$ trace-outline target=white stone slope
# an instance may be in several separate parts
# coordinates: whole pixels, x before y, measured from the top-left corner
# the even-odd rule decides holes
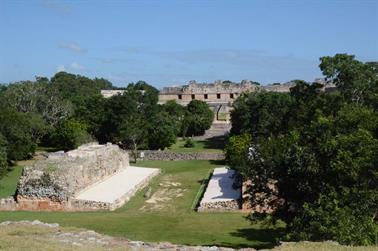
[[[109,203],[113,204],[113,209],[120,206],[129,200],[137,191],[148,183],[150,179],[159,173],[159,169],[155,168],[149,168],[129,166],[100,182],[92,186],[76,195],[75,199],[79,200],[101,202],[105,203]]]
[[[228,210],[239,210],[238,201],[241,197],[241,188],[234,189],[233,186],[236,172],[225,167],[220,168],[215,168],[212,176],[209,182],[203,197],[200,203],[200,208],[199,206],[198,211],[205,211],[209,210],[212,211],[221,210],[219,211]]]

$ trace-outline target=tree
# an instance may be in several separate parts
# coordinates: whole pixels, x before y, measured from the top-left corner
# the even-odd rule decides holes
[[[177,129],[175,121],[175,118],[170,116],[167,112],[162,111],[156,114],[152,119],[153,123],[151,123],[148,129],[148,141],[149,149],[159,149],[163,150],[168,147],[175,143],[176,139]]]
[[[105,118],[105,113],[106,99],[101,95],[95,95],[90,97],[83,99],[80,105],[76,106],[74,118],[78,120],[83,122],[88,125],[88,130],[91,134],[97,138],[101,138],[101,126]]]
[[[320,58],[321,62],[319,66],[321,70],[326,77],[328,81],[335,83],[338,89],[339,89],[346,99],[358,104],[370,105],[374,105],[377,110],[378,95],[377,97],[378,89],[378,77],[376,64],[373,62],[364,63],[357,60],[353,55],[343,54],[337,54],[331,58],[330,56]]]
[[[7,148],[7,156],[8,160],[21,160],[30,157],[34,153],[36,146],[31,133],[31,126],[29,120],[28,115],[15,111],[11,109],[6,109],[2,108],[4,109],[0,109],[0,132],[6,139],[8,143]]]
[[[123,147],[132,150],[135,160],[137,157],[137,150],[150,147],[154,149],[164,148],[172,142],[172,131],[175,138],[175,128],[173,120],[169,114],[163,113],[168,118],[163,118],[159,106],[157,105],[158,97],[158,92],[155,88],[140,80],[137,84],[132,83],[128,85],[125,92],[121,95],[113,96],[105,101],[104,115],[99,135],[100,141],[105,142],[109,141],[119,144]]]
[[[378,188],[378,120],[377,107],[374,101],[377,96],[376,81],[377,69],[375,64],[364,64],[347,55],[337,55],[333,57],[323,57],[321,67],[325,75],[337,85],[341,92],[325,93],[321,91],[322,86],[318,84],[309,84],[303,81],[296,81],[296,85],[290,90],[290,95],[267,93],[259,93],[245,94],[234,103],[234,109],[232,113],[233,133],[226,148],[226,154],[229,164],[240,171],[246,179],[251,179],[255,190],[265,193],[264,186],[270,178],[275,180],[278,190],[277,197],[285,201],[273,214],[272,219],[280,219],[286,222],[287,230],[286,238],[293,240],[335,240],[343,244],[366,245],[375,243],[378,230],[377,218]],[[251,138],[246,137],[243,133],[252,134]]]
[[[55,145],[65,150],[65,151],[74,149],[83,144],[92,141],[91,137],[87,131],[87,125],[82,122],[78,121],[74,119],[68,119],[70,120],[63,121],[58,127],[56,131],[53,135],[53,141]]]
[[[185,111],[186,111],[185,107],[179,104],[174,100],[171,100],[162,105],[162,110],[168,113],[169,116],[173,118],[175,125],[176,135],[182,133],[183,122],[185,117]]]
[[[141,107],[138,102],[136,97],[137,93],[128,91],[121,95],[114,96],[106,100],[104,104],[104,115],[99,132],[99,136],[98,139],[103,143],[107,142],[111,142],[115,143],[119,142],[121,127],[125,127],[126,124],[130,121],[134,119],[144,121],[144,113],[140,109]],[[141,123],[140,128],[144,130]]]
[[[248,159],[244,157],[248,155],[251,150],[251,146],[252,138],[250,134],[246,133],[242,134],[233,136],[229,138],[228,142],[224,150],[225,150],[226,161],[234,168],[238,170],[246,176],[248,175],[242,172],[249,170],[245,167],[248,165]]]
[[[234,108],[231,113],[231,119],[232,125],[231,134],[238,134],[247,133],[251,134],[254,139],[271,135],[271,134],[276,135],[286,132],[288,127],[290,110],[292,106],[293,101],[289,94],[285,93],[265,92],[256,92],[252,93],[244,94],[234,102],[233,106]]]
[[[214,114],[207,104],[208,103],[198,100],[192,100],[187,106],[187,112],[186,112],[183,124],[184,128],[183,129],[183,136],[191,135],[203,135],[206,130],[210,128],[213,121]]]
[[[112,84],[108,81],[104,79],[97,79],[97,78],[93,80],[83,76],[77,75],[72,74],[64,72],[57,72],[51,79],[51,84],[53,88],[57,90],[63,98],[70,101],[76,105],[80,104],[84,98],[96,95],[99,95],[102,89],[113,89]]]
[[[69,117],[73,112],[72,104],[68,101],[63,99],[55,89],[43,78],[38,78],[38,82],[26,81],[10,84],[7,89],[3,92],[0,104],[1,107],[12,108],[19,112],[27,113],[40,114],[42,117],[49,125],[54,126],[61,120]]]
[[[139,114],[135,114],[131,116],[130,115],[129,119],[123,121],[119,129],[119,133],[117,137],[116,138],[118,141],[122,143],[122,145],[129,149],[132,149],[133,156],[134,158],[134,162],[136,163],[138,155],[137,154],[138,147],[143,143],[146,137],[146,122]]]
[[[4,136],[0,133],[0,178],[5,174],[8,167],[7,154],[7,142]]]
[[[158,111],[158,107],[157,105],[158,99],[158,95],[159,91],[157,89],[143,81],[138,81],[136,84],[132,83],[127,86],[126,91],[129,95],[133,96],[138,103],[139,104],[138,108],[141,113],[147,118],[149,118]]]

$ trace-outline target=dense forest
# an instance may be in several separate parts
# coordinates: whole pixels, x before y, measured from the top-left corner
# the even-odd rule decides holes
[[[143,81],[128,84],[123,94],[106,99],[101,95],[100,90],[105,89],[116,89],[109,81],[97,78],[93,79],[60,71],[50,79],[43,77],[36,77],[36,81],[24,81],[0,86],[0,176],[13,166],[15,161],[30,158],[38,147],[50,147],[61,150],[69,150],[87,142],[96,141],[103,143],[110,142],[115,143],[126,149],[163,149],[175,143],[177,136],[189,136],[202,134],[210,127],[213,115],[206,103],[194,100],[187,107],[183,107],[174,102],[169,102],[164,105],[158,105],[158,90]]]
[[[252,181],[253,187],[251,193],[269,193],[273,191],[267,187],[271,179],[276,182],[280,207],[271,215],[256,213],[249,216],[250,220],[263,219],[273,223],[278,220],[283,220],[287,225],[287,240],[335,240],[343,244],[366,245],[376,244],[378,233],[378,96],[378,63],[362,63],[350,55],[338,54],[333,57],[321,57],[320,68],[326,79],[337,86],[337,91],[329,93],[322,92],[320,84],[311,84],[298,80],[295,87],[291,88],[290,93],[277,93],[265,92],[245,94],[235,102],[232,114],[232,135],[226,148],[227,159],[231,166],[241,172],[245,179]]]

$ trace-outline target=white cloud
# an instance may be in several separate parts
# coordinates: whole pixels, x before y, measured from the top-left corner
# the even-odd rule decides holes
[[[64,65],[58,65],[56,69],[56,72],[66,71],[66,70]]]
[[[77,43],[72,42],[70,43],[63,43],[58,46],[61,48],[66,49],[74,52],[81,53],[85,53],[87,50],[79,46]]]
[[[79,64],[80,63],[74,62],[70,64],[70,68],[74,69],[75,70],[82,70],[86,68],[84,66]]]

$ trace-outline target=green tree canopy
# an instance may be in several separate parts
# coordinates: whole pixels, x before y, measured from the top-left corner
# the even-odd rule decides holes
[[[198,100],[192,100],[186,107],[187,111],[184,118],[183,127],[183,136],[203,135],[206,130],[210,128],[213,121],[214,115],[212,111],[206,102]]]
[[[92,141],[93,140],[87,131],[87,125],[82,122],[78,121],[74,119],[70,119],[62,122],[61,123],[53,135],[53,141],[55,146],[59,147],[65,151],[74,149],[81,145]]]

